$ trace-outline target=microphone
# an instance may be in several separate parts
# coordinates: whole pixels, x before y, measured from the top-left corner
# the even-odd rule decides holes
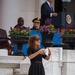
[[[62,2],[71,2],[71,0],[62,0]]]

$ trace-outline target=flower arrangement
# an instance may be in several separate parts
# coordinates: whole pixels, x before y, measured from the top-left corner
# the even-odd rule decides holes
[[[68,29],[64,32],[63,36],[68,37],[75,37],[75,30],[73,29]]]
[[[64,33],[63,33],[61,37],[62,37],[62,42],[70,45],[72,44],[73,46],[75,42],[75,30],[73,29],[66,29]]]
[[[11,30],[9,32],[10,36],[13,35],[20,35],[25,36],[29,36],[30,34],[29,28],[22,30],[15,28],[11,28]]]
[[[48,33],[52,32],[56,32],[57,31],[54,27],[54,25],[50,24],[46,25],[40,27],[40,32],[48,32]]]
[[[50,23],[52,22],[51,19],[47,18],[45,22],[45,25],[40,27],[40,32],[45,32],[49,33],[52,32],[56,32],[57,30],[53,27],[55,26]]]

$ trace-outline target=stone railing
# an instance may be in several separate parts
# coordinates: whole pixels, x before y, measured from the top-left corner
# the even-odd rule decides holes
[[[44,75],[75,75],[75,50],[64,50],[60,47],[50,47],[51,51],[51,55],[50,60],[47,61],[43,59],[43,64],[45,69],[45,73],[47,73]],[[30,61],[27,56],[26,58],[22,56],[0,56],[0,74],[3,75],[27,75],[28,73],[29,68],[30,64]]]

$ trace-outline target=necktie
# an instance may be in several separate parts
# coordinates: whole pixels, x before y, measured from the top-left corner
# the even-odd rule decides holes
[[[53,8],[51,4],[50,3],[50,7],[53,12]]]

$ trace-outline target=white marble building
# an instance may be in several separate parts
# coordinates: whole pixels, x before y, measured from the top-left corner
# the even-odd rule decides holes
[[[40,18],[40,10],[41,4],[45,2],[47,0],[0,0],[0,28],[2,28],[6,30],[7,32],[7,34],[10,29],[10,27],[13,27],[17,24],[17,20],[19,17],[23,17],[25,22],[25,24],[23,25],[32,27],[32,19],[36,17]]]
[[[10,27],[14,27],[16,25],[18,17],[23,17],[24,18],[25,24],[23,25],[32,27],[32,20],[33,18],[38,17],[40,18],[40,7],[42,3],[45,2],[46,0],[0,0],[0,28],[2,28],[5,29],[7,31],[7,34],[10,29]],[[75,50],[63,50],[63,56],[61,56],[62,57],[64,58],[62,60],[61,59],[59,64],[59,59],[60,59],[60,51],[58,49],[55,48],[52,48],[51,53],[52,53],[51,58],[49,61],[46,61],[44,60],[43,63],[45,68],[46,75],[75,75]],[[19,57],[20,56],[16,57],[15,55],[13,58],[12,56],[0,56],[0,75],[27,75],[28,72],[28,68],[29,68],[30,63],[28,59],[24,60],[24,57]],[[0,54],[1,55],[1,54],[3,51],[0,50],[1,53]],[[25,69],[22,68],[25,66]],[[17,67],[19,70],[16,70]],[[4,52],[6,52],[5,50]],[[7,53],[5,53],[7,55]],[[54,7],[54,4],[53,4]],[[2,55],[3,55],[4,53]],[[63,61],[61,62],[61,61]],[[24,73],[24,72],[26,72]],[[74,2],[73,2],[74,3]],[[72,5],[72,4],[71,5]],[[74,5],[75,5],[75,4]],[[21,74],[22,73],[22,74]]]
[[[23,25],[32,27],[32,19],[36,17],[40,18],[40,10],[41,4],[45,2],[47,0],[0,0],[0,28],[2,28],[6,30],[7,32],[7,34],[10,29],[10,27],[14,27],[17,23],[17,19],[20,17],[23,17],[25,22],[25,24]],[[73,7],[75,6],[75,0],[71,0],[70,4],[69,2],[68,5],[69,10],[73,12],[74,14],[75,12],[75,11]],[[53,8],[55,5],[54,4],[55,0],[54,0],[53,4]]]
[[[75,50],[63,50],[62,48],[58,47],[57,48],[55,47],[56,48],[50,47],[51,51],[51,56],[50,60],[47,61],[43,59],[43,63],[45,70],[45,75],[75,75]],[[8,53],[3,54],[6,55],[6,56],[2,56],[2,54],[0,57],[0,75],[27,75],[28,74],[28,70],[30,65],[30,62],[27,56],[26,58],[22,56],[7,56],[7,54]],[[0,49],[0,55],[1,53],[1,51]]]

